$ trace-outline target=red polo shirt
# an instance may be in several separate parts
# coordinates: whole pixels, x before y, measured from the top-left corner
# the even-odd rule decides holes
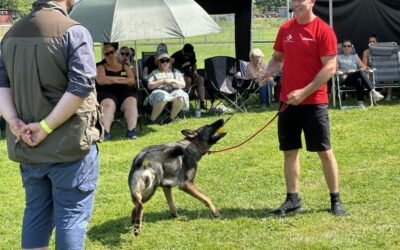
[[[295,18],[288,21],[280,27],[274,46],[274,50],[284,53],[283,72],[281,82],[281,88],[280,101],[287,102],[287,95],[293,91],[304,87],[309,84],[323,67],[320,57],[335,55],[337,54],[337,41],[336,36],[332,28],[318,17],[311,22],[304,25],[299,24]],[[325,84],[316,91],[305,99],[301,104],[324,104],[328,103],[327,85]]]

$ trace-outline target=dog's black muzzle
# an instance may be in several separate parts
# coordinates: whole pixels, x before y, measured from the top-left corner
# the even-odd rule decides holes
[[[221,139],[222,138],[228,133],[224,132],[223,125],[224,127],[224,120],[222,119],[220,119],[210,125],[212,128],[213,129],[211,138],[214,142],[214,143]]]

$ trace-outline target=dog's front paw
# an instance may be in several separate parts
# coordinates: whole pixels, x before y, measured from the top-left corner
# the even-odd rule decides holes
[[[217,210],[213,213],[214,218],[221,218],[220,212]]]
[[[133,232],[135,236],[138,236],[140,232],[140,225],[136,224],[135,224],[133,228]]]

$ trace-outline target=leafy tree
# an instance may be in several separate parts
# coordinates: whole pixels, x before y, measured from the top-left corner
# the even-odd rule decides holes
[[[18,13],[18,15],[24,15],[30,12],[31,8],[31,5],[33,1],[29,0],[0,0],[0,8],[12,9]]]
[[[275,10],[276,7],[286,6],[286,0],[254,0],[254,4],[256,8],[260,13],[264,13],[271,10]]]

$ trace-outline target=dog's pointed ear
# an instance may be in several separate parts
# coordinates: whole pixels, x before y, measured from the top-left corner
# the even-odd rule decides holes
[[[186,137],[191,139],[197,136],[198,133],[196,132],[198,131],[187,129],[183,130],[180,132]]]

